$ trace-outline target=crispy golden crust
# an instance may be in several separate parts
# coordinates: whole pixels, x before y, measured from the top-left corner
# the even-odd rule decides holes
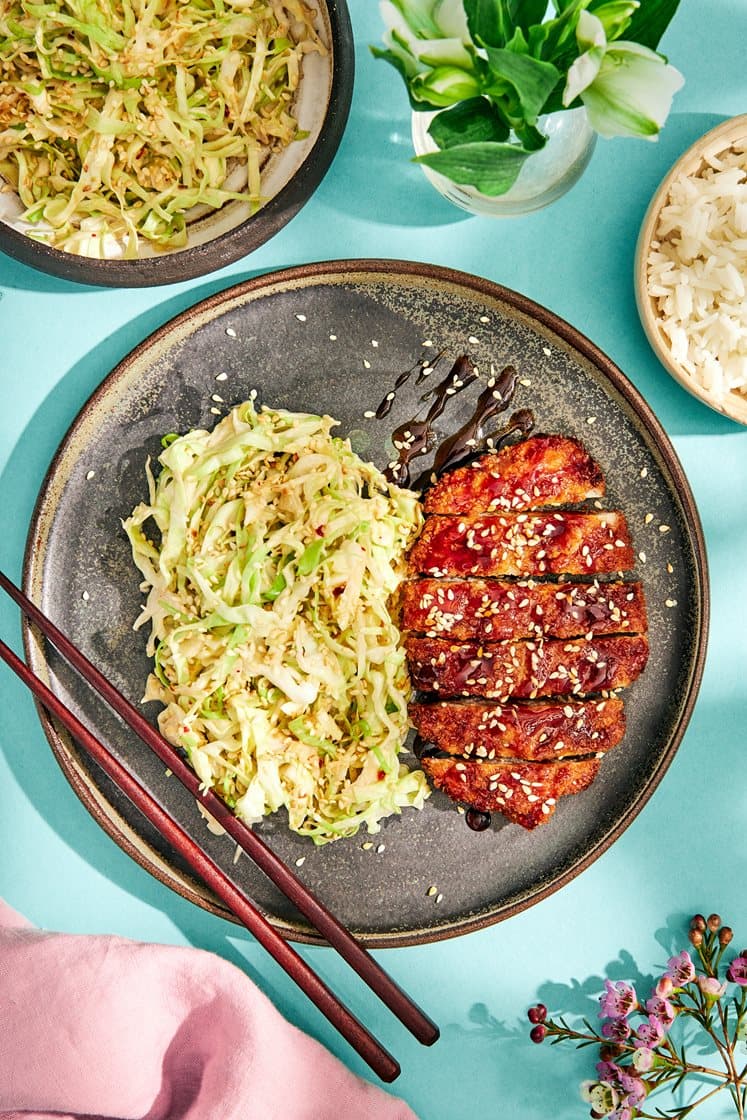
[[[434,637],[440,636],[487,641],[514,638],[547,636],[569,638],[590,634],[637,633],[646,631],[645,603],[640,583],[615,581],[600,584],[515,582],[495,579],[436,579],[428,577],[405,582],[401,589],[401,629]]]
[[[493,454],[483,456],[475,462],[447,473],[424,496],[426,513],[457,514],[504,510],[517,511],[542,507],[577,504],[589,499],[602,497],[605,491],[604,479],[600,468],[578,440],[558,435],[537,435],[508,446]]]
[[[410,568],[415,572],[433,576],[542,576],[551,574],[586,575],[624,571],[633,568],[634,558],[626,521],[621,512],[487,513],[476,518],[435,515],[427,518],[420,535],[409,555]]]
[[[509,820],[529,830],[548,821],[555,810],[558,798],[581,792],[589,786],[597,775],[600,764],[597,758],[549,763],[536,763],[473,761],[459,761],[449,758],[424,758],[421,763],[423,769],[437,788],[443,790],[452,800],[466,804],[485,812],[499,812]]]
[[[645,635],[568,640],[512,641],[492,643],[458,642],[426,637],[407,637],[405,645],[412,682],[417,690],[438,692],[440,697],[463,696],[482,696],[489,699],[530,698],[546,695],[581,695],[627,687],[645,667],[648,655],[648,642]]]
[[[482,700],[470,701],[445,701],[410,704],[409,711],[412,722],[421,737],[447,754],[490,760],[512,758],[539,761],[606,752],[614,747],[623,737],[625,726],[623,701],[616,696],[604,699],[580,702],[572,701],[540,701],[498,704]]]

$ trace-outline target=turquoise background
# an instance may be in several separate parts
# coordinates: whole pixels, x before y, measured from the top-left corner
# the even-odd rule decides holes
[[[52,279],[0,255],[0,567],[19,578],[27,524],[48,462],[76,412],[110,369],[152,330],[201,298],[246,277],[302,262],[362,256],[404,258],[456,267],[515,288],[569,320],[615,360],[648,401],[672,439],[695,493],[706,535],[712,584],[712,626],[704,681],[693,718],[666,778],[635,821],[607,853],[563,890],[506,922],[447,942],[378,953],[384,965],[442,1025],[442,1039],[430,1050],[419,1047],[327,949],[302,947],[301,952],[397,1055],[404,1069],[394,1088],[424,1120],[501,1116],[535,1120],[564,1120],[589,1114],[577,1095],[577,1081],[592,1074],[593,1053],[528,1043],[525,1008],[540,997],[554,1010],[594,1015],[602,976],[648,978],[660,971],[674,947],[681,948],[690,914],[718,910],[746,944],[744,755],[745,637],[747,630],[747,431],[710,411],[678,387],[653,356],[638,321],[631,282],[636,237],[649,199],[671,164],[695,139],[724,118],[747,110],[747,6],[743,0],[685,0],[661,47],[687,79],[658,143],[629,140],[600,141],[587,172],[569,194],[545,210],[512,221],[470,217],[439,198],[410,160],[409,107],[400,80],[367,50],[382,34],[374,0],[350,0],[358,66],[352,111],[341,149],[315,197],[281,233],[249,258],[208,278],[164,288],[102,291]],[[43,928],[104,933],[211,949],[243,967],[289,1019],[327,1044],[349,1066],[366,1076],[366,1068],[248,935],[186,903],[131,862],[88,816],[62,776],[40,729],[33,703],[5,669],[0,670],[0,895]],[[2,634],[21,648],[16,609],[1,601]],[[702,1115],[731,1116],[724,1102]]]

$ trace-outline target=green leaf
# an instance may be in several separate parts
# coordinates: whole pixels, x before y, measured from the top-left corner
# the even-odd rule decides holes
[[[491,74],[501,82],[507,83],[515,90],[525,121],[532,124],[536,121],[548,97],[558,82],[561,76],[557,68],[550,62],[545,62],[527,55],[521,55],[507,50],[488,47],[486,51]],[[503,89],[498,85],[497,90],[502,95]],[[489,86],[485,92],[490,92]]]
[[[641,5],[633,15],[625,36],[627,40],[637,42],[653,50],[657,49],[658,44],[679,6],[679,0],[642,0]]]
[[[520,125],[515,125],[514,130],[516,136],[524,148],[530,151],[536,151],[542,149],[547,142],[547,137],[533,125],[529,124],[524,124]]]
[[[516,145],[504,143],[478,142],[458,145],[445,150],[417,157],[416,161],[429,167],[457,183],[473,186],[486,195],[493,196],[504,194],[515,182],[525,160],[531,153]]]
[[[514,25],[511,0],[463,0],[469,31],[474,42],[484,46],[503,47],[510,38],[514,29]]]
[[[571,0],[565,4],[557,17],[531,29],[528,37],[530,53],[535,57],[554,62],[565,73],[573,60],[579,55],[575,35],[580,12],[588,6],[589,0]]]
[[[526,32],[531,27],[535,25],[541,24],[547,9],[547,4],[546,0],[519,0],[515,12],[514,18],[517,25]]]
[[[509,128],[495,108],[484,98],[479,97],[468,100],[438,114],[431,123],[428,131],[438,148],[444,150],[461,144],[487,142],[498,142],[507,140],[510,132]]]

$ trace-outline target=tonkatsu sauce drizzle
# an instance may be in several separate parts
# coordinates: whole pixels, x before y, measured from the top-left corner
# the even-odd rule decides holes
[[[385,477],[390,481],[402,486],[410,485],[410,464],[413,459],[429,452],[434,440],[433,423],[442,413],[449,399],[477,379],[477,371],[468,357],[462,354],[455,362],[447,376],[425,396],[434,398],[424,418],[406,421],[397,427],[391,435],[398,457],[384,472]],[[386,415],[379,410],[386,404],[391,405],[392,398],[383,400],[375,416]]]

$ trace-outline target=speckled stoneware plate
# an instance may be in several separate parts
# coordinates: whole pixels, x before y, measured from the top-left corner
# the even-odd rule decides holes
[[[144,633],[131,629],[142,601],[120,521],[146,493],[144,461],[158,454],[162,434],[207,425],[256,389],[261,403],[297,410],[326,411],[336,417],[358,451],[383,467],[391,458],[390,432],[420,408],[424,385],[402,387],[386,420],[367,419],[403,371],[430,358],[445,375],[453,358],[466,351],[484,374],[513,362],[522,373],[512,407],[534,409],[537,429],[578,435],[605,469],[611,506],[623,508],[631,527],[649,608],[651,655],[646,671],[627,692],[627,734],[605,760],[591,789],[561,802],[551,822],[531,833],[496,816],[487,832],[475,833],[446,798],[434,793],[424,809],[386,820],[378,837],[361,835],[320,848],[289,833],[280,814],[262,824],[261,832],[291,865],[304,857],[298,873],[332,910],[370,946],[404,945],[456,935],[508,917],[560,888],[598,857],[631,822],[665,774],[690,716],[700,682],[707,635],[708,593],[703,537],[691,492],[672,447],[645,403],[615,365],[577,331],[531,301],[484,280],[444,269],[400,262],[350,261],[310,265],[251,280],[202,302],[157,331],[118,366],[87,402],[64,440],[44,484],[29,534],[25,589],[132,701],[139,701],[148,672]],[[33,666],[118,755],[126,758],[145,783],[254,898],[281,931],[292,939],[317,940],[305,922],[243,855],[234,865],[234,843],[209,833],[193,800],[138,741],[27,630],[27,653]],[[68,780],[99,824],[136,860],[177,892],[216,913],[227,913],[54,722],[42,715],[45,731]],[[473,412],[479,386],[474,384],[451,400],[440,422],[441,435],[453,430]]]

